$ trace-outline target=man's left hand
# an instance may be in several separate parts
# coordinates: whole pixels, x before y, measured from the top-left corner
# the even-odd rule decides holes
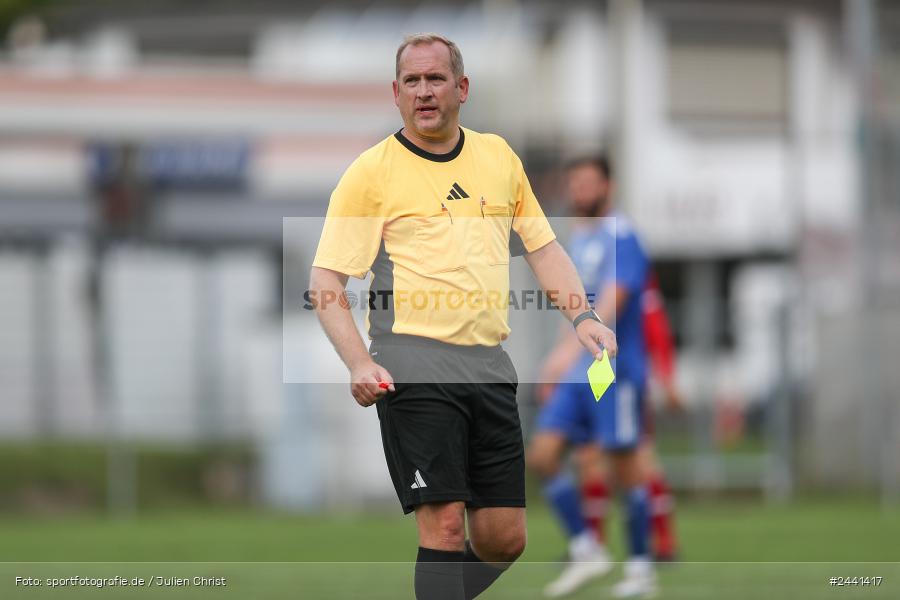
[[[605,348],[610,358],[616,357],[618,350],[616,337],[613,331],[601,323],[593,319],[585,319],[576,327],[576,334],[581,344],[598,360],[602,360],[603,356],[602,348]]]

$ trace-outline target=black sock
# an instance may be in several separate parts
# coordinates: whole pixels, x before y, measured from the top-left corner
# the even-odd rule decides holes
[[[464,600],[465,596],[463,584],[463,560],[465,555],[463,552],[445,551],[419,547],[415,571],[415,594],[417,600]]]
[[[470,543],[467,541],[464,557],[463,576],[466,600],[471,600],[475,598],[491,585],[504,571],[504,569],[498,568],[482,561],[473,551]]]

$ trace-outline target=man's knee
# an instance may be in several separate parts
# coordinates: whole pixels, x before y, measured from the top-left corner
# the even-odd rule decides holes
[[[523,531],[517,533],[506,540],[501,549],[502,559],[503,562],[512,562],[518,559],[523,553],[525,549],[527,541],[526,533]]]
[[[578,448],[574,454],[574,456],[577,467],[579,478],[582,482],[589,481],[601,480],[605,479],[606,474],[603,467],[604,455],[600,447],[594,444],[588,444]]]
[[[500,535],[493,536],[491,539],[482,541],[476,545],[473,545],[473,549],[480,560],[492,563],[511,563],[517,560],[522,554],[526,546],[526,534],[524,530],[520,531],[516,530],[511,532]]]
[[[464,517],[462,513],[448,510],[441,512],[434,522],[432,533],[443,541],[454,546],[463,544],[465,539],[465,528]]]
[[[425,547],[437,549],[462,549],[465,538],[465,528],[464,511],[462,503],[449,503],[447,504],[425,504],[417,509],[417,519],[420,535],[420,544]]]

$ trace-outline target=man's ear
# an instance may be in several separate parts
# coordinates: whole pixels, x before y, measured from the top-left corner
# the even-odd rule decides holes
[[[392,87],[395,105],[399,107],[399,85],[398,81],[394,80],[392,83]]]
[[[469,80],[467,76],[463,75],[459,80],[457,84],[459,88],[459,100],[461,104],[466,102],[468,96],[469,86]]]

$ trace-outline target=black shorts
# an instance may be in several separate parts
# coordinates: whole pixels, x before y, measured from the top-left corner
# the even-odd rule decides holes
[[[432,502],[464,501],[467,507],[525,507],[523,438],[516,400],[517,378],[513,364],[502,347],[462,347],[413,336],[392,335],[373,342],[370,349],[373,359],[388,370],[394,379],[396,392],[389,392],[376,402],[387,465],[404,513],[411,513],[417,505]]]

